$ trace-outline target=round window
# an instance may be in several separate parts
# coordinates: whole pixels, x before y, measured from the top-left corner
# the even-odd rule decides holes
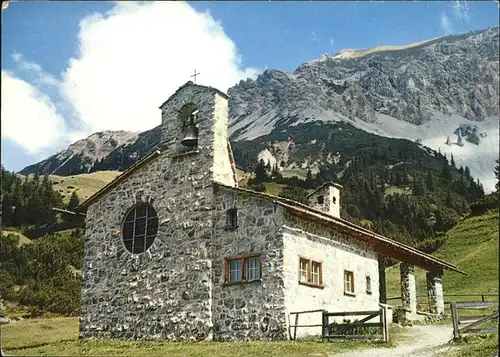
[[[158,219],[156,211],[150,204],[144,203],[140,203],[131,208],[126,215],[123,225],[122,233],[124,245],[130,253],[139,254],[145,252],[153,243],[157,235],[158,227]]]

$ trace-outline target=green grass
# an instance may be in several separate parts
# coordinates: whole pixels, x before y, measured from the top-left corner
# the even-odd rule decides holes
[[[468,336],[462,339],[458,342],[453,344],[454,348],[452,350],[448,351],[438,354],[438,357],[492,357],[498,355],[498,334],[487,334],[485,335],[478,335]]]
[[[290,178],[294,176],[296,176],[300,179],[305,180],[307,175],[307,170],[296,168],[298,169],[285,169],[281,171],[282,176],[285,177]]]
[[[20,247],[24,245],[31,244],[32,242],[29,238],[25,236],[21,233],[16,231],[12,231],[8,229],[6,229],[2,231],[2,236],[5,237],[9,235],[17,236],[19,239],[17,246]]]
[[[112,355],[135,356],[153,355],[186,356],[259,356],[267,355],[271,356],[326,356],[341,352],[376,347],[393,347],[398,335],[402,330],[395,327],[391,327],[390,335],[393,342],[386,344],[380,342],[360,341],[347,341],[323,342],[318,339],[299,341],[275,341],[229,342],[163,342],[143,341],[97,340],[78,341],[78,318],[52,318],[50,319],[30,319],[2,326],[2,348],[9,355]]]
[[[264,184],[266,189],[266,193],[277,196],[282,192],[284,186],[286,185],[276,183],[274,182],[265,182]]]
[[[443,281],[445,301],[452,300],[445,295],[462,294],[475,294],[488,293],[489,289],[499,287],[498,261],[499,257],[499,216],[498,211],[494,212],[490,211],[482,215],[465,219],[448,232],[444,244],[433,255],[456,265],[468,275],[463,275],[455,272],[445,271]],[[386,269],[387,297],[400,296],[400,279],[399,264]],[[427,301],[426,297],[427,293],[426,288],[425,271],[416,267],[417,296],[424,296],[423,302]],[[455,297],[456,301],[467,301],[481,299],[481,297]],[[397,306],[399,301],[393,300],[388,302]],[[498,300],[498,296],[492,299]]]
[[[392,195],[396,194],[411,195],[412,193],[412,189],[409,187],[404,187],[388,186],[385,191],[385,195]]]
[[[51,175],[49,176],[54,186],[54,190],[60,193],[66,203],[68,202],[73,191],[75,190],[81,202],[85,200],[117,177],[122,172],[116,171],[101,171],[88,174],[82,174],[70,176],[63,176]]]

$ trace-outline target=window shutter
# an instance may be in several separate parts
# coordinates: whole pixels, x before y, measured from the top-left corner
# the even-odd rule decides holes
[[[262,271],[263,261],[262,263],[263,257],[263,255],[262,255],[260,256],[259,257],[259,263],[260,267],[259,272],[259,279],[263,278],[262,277],[262,273],[263,275]]]
[[[225,271],[224,275],[225,277],[225,282],[228,282],[229,280],[229,261],[227,260],[226,259],[224,263]]]
[[[242,280],[247,280],[247,272],[248,260],[246,259],[242,259]]]

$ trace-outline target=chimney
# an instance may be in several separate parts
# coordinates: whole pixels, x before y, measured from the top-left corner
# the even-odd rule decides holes
[[[342,186],[338,184],[330,182],[327,182],[319,187],[312,193],[308,197],[308,205],[312,208],[326,213],[336,218],[340,218],[340,189],[342,189]]]

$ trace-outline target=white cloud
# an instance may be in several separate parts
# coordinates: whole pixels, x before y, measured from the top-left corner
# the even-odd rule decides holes
[[[320,41],[315,31],[312,31],[309,38],[314,42],[317,44],[319,44]]]
[[[27,59],[20,53],[11,54],[15,67],[16,74],[24,73],[23,80],[13,73],[2,72],[2,136],[9,139],[26,148],[29,152],[49,155],[75,141],[96,131],[107,130],[143,131],[160,124],[162,118],[158,107],[180,86],[191,79],[194,69],[201,73],[197,80],[199,84],[213,86],[224,91],[242,79],[256,76],[260,70],[243,66],[236,46],[225,33],[223,27],[207,12],[197,12],[185,2],[117,2],[111,10],[104,14],[96,13],[81,20],[77,40],[79,52],[75,57],[68,60],[68,65],[59,79],[48,73],[38,64]]]
[[[467,1],[465,0],[461,1],[459,0],[455,0],[454,4],[453,5],[453,12],[457,20],[463,22],[469,22],[470,20],[470,16],[468,8]]]
[[[185,2],[164,2],[140,4],[120,1],[108,13],[89,16],[81,21],[78,39],[80,52],[77,58],[70,59],[68,68],[63,74],[62,94],[73,105],[78,117],[89,131],[121,129],[135,131],[146,130],[161,123],[159,107],[179,86],[190,80],[195,68],[201,73],[197,79],[197,83],[213,86],[225,91],[241,79],[256,76],[257,69],[243,68],[236,46],[224,32],[222,25],[213,19],[209,13],[198,13]]]
[[[1,95],[1,109],[2,113],[1,130],[1,134],[2,138],[8,139],[25,148],[31,153],[39,153],[51,148],[56,147],[63,140],[66,129],[65,123],[63,119],[57,112],[49,97],[40,92],[37,88],[22,80],[14,77],[11,73],[2,70]]]
[[[31,74],[35,83],[40,85],[59,86],[60,82],[53,76],[45,72],[42,67],[38,64],[34,62],[26,60],[21,53],[12,53],[11,57],[17,66],[20,71],[25,71]]]
[[[444,31],[446,35],[451,34],[454,32],[453,24],[447,15],[448,14],[442,13],[440,18],[440,22],[442,30]]]
[[[445,13],[441,13],[440,18],[440,24],[442,29],[446,35],[451,34],[456,32],[456,26],[462,24],[469,23],[471,18],[466,0],[455,0],[452,5],[450,5],[455,21],[454,21]]]

